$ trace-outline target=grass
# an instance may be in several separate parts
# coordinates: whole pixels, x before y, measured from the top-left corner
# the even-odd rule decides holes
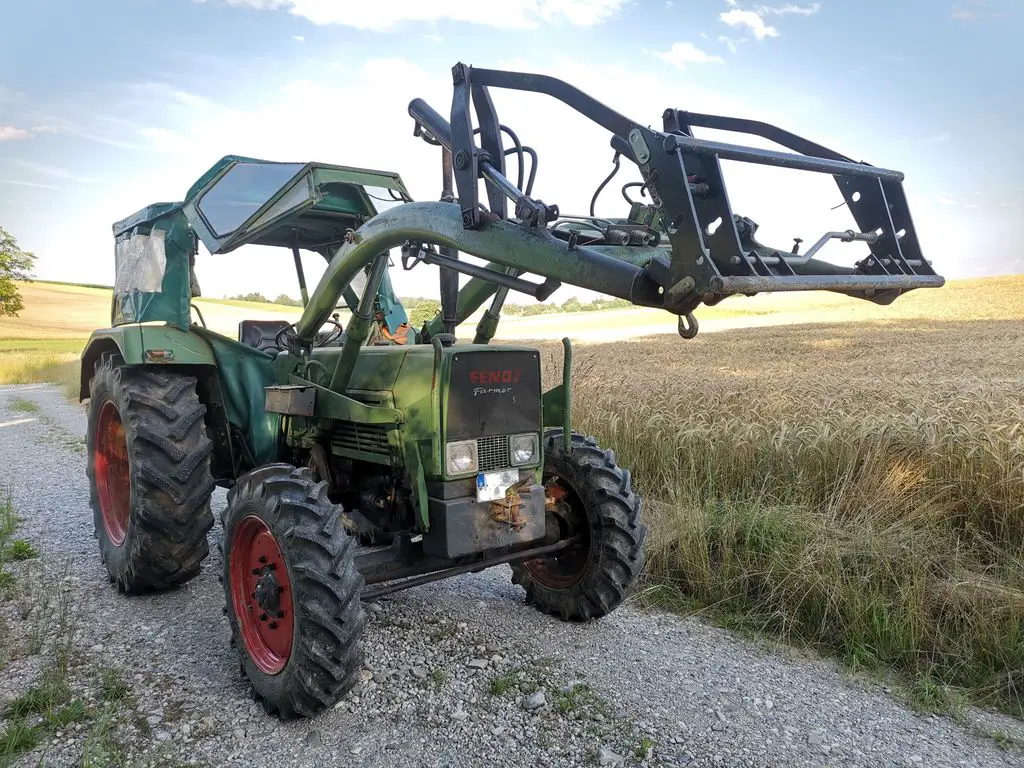
[[[25,718],[33,714],[43,714],[54,711],[61,705],[70,699],[71,692],[64,677],[55,673],[51,673],[43,677],[41,682],[31,687],[8,705],[5,713],[6,717]]]
[[[55,568],[35,559],[38,553],[29,541],[12,539],[20,523],[9,490],[0,492],[0,575],[11,575],[1,567],[12,559],[33,560],[19,565],[19,578],[0,591],[0,671],[13,658],[37,656],[40,673],[36,681],[0,709],[0,768],[5,767],[48,742],[60,731],[66,736],[70,725],[83,734],[84,742],[80,765],[95,768],[128,765],[127,752],[116,732],[124,718],[131,715],[133,696],[120,670],[84,664],[74,645],[77,625],[69,562],[58,563]],[[91,709],[86,700],[101,700],[103,709]],[[47,746],[36,764],[45,765]],[[160,765],[178,764],[160,757]]]
[[[1024,357],[1024,320],[768,327],[702,337],[689,342],[668,338],[582,347],[576,351],[575,426],[614,450],[645,498],[645,518],[651,528],[647,577],[640,599],[691,612],[698,610],[725,624],[821,650],[862,669],[898,670],[911,682],[922,708],[947,706],[942,691],[961,691],[973,701],[1024,717],[1024,473],[1024,373],[1014,362]],[[561,376],[558,363],[547,367],[549,385]]]
[[[33,749],[39,743],[41,736],[38,728],[30,726],[20,719],[16,719],[7,723],[0,735],[0,766],[6,766],[16,755]]]
[[[20,412],[33,413],[39,411],[39,406],[35,402],[23,399],[24,398],[14,398],[9,402],[9,407],[13,410]]]
[[[39,554],[37,549],[30,543],[24,540],[18,539],[11,542],[7,549],[7,556],[10,561],[20,561],[37,558]]]
[[[118,671],[110,669],[106,669],[103,673],[101,683],[101,690],[104,701],[111,702],[116,702],[124,700],[128,695],[130,690]]]
[[[4,568],[9,558],[10,540],[20,521],[15,511],[12,497],[9,489],[2,489],[0,493],[0,597],[6,596],[14,587],[17,580],[14,574]]]
[[[34,347],[23,346],[19,351],[4,352],[0,349],[0,385],[42,383],[53,383],[59,385],[67,395],[77,394],[79,383],[79,352],[53,352],[47,340],[37,340]],[[13,409],[25,412],[34,412],[37,408],[18,406],[19,399],[13,399],[12,404]],[[0,348],[5,344],[7,340],[0,340]],[[30,403],[21,399],[20,403]]]
[[[513,673],[505,673],[491,679],[488,685],[488,691],[490,695],[499,696],[514,688],[518,687],[518,677]]]
[[[124,749],[117,739],[116,731],[118,712],[114,705],[108,704],[97,719],[85,742],[82,753],[81,768],[112,768],[116,766],[126,766],[127,762]]]

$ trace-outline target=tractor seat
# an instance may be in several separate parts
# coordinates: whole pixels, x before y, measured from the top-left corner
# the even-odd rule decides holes
[[[285,320],[244,320],[239,322],[239,342],[265,352],[275,353],[281,349],[276,340],[276,336],[291,324]]]

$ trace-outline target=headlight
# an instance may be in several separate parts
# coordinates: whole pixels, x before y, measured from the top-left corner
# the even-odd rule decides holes
[[[536,434],[526,434],[522,435],[515,435],[510,438],[510,453],[511,463],[516,466],[520,466],[528,464],[535,461],[538,455],[538,439]]]
[[[478,465],[476,440],[466,440],[468,441],[452,442],[447,444],[446,449],[447,463],[447,474],[458,474],[476,470]]]

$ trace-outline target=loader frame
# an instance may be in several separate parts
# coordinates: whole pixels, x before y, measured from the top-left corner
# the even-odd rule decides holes
[[[713,305],[732,295],[764,292],[826,290],[885,304],[914,288],[943,286],[944,280],[923,256],[903,186],[903,173],[859,162],[765,122],[667,108],[663,114],[663,131],[653,130],[615,111],[575,87],[550,76],[502,70],[476,69],[458,62],[452,69],[454,91],[449,122],[419,98],[408,105],[418,133],[451,154],[461,223],[466,231],[487,231],[498,220],[508,220],[507,200],[514,202],[513,216],[520,226],[538,233],[559,219],[558,206],[546,204],[504,176],[506,151],[501,134],[509,133],[523,158],[519,138],[499,121],[489,88],[510,89],[550,95],[609,131],[617,168],[620,155],[637,165],[653,203],[614,223],[627,228],[647,224],[667,238],[669,248],[655,251],[607,241],[604,247],[579,248],[571,233],[567,240],[583,274],[591,268],[608,271],[605,292],[680,315],[680,333],[688,337],[696,333],[692,313],[700,304]],[[721,168],[722,159],[832,175],[860,230],[825,233],[807,253],[766,247],[754,240],[756,224],[733,213]],[[487,279],[506,289],[525,291],[542,301],[564,281],[582,284],[564,275],[555,275],[528,257],[486,275],[458,266],[450,252],[428,256],[432,263]],[[838,266],[813,257],[831,239],[866,243],[871,254],[851,267]],[[694,127],[736,132],[768,139],[793,152],[754,148],[695,138]],[[632,292],[617,290],[619,276],[595,255],[604,252],[638,267]],[[520,274],[533,271],[548,278],[539,285],[524,283]],[[478,179],[485,178],[489,209],[480,205]],[[467,298],[476,299],[475,290],[464,291]],[[474,128],[470,109],[475,111],[478,127]],[[562,235],[556,225],[549,231]]]

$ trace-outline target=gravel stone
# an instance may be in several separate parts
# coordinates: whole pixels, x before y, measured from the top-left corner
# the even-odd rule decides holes
[[[545,706],[546,701],[545,694],[541,691],[536,691],[524,698],[523,703],[524,710],[532,711],[537,710]]]
[[[418,587],[366,605],[365,665],[355,689],[331,710],[310,721],[280,721],[264,713],[240,674],[237,652],[229,646],[221,573],[219,521],[209,533],[210,553],[199,576],[177,590],[135,597],[122,595],[110,584],[94,543],[83,447],[85,410],[48,385],[0,387],[0,423],[27,417],[9,406],[15,396],[40,405],[29,421],[0,428],[0,468],[22,522],[16,535],[40,549],[40,560],[8,565],[21,581],[37,566],[74,596],[76,654],[88,662],[72,671],[74,693],[98,712],[104,704],[95,679],[105,669],[117,670],[130,692],[117,706],[113,735],[124,748],[124,765],[187,764],[243,768],[258,754],[262,765],[432,768],[543,766],[570,768],[587,764],[673,766],[896,768],[915,764],[938,768],[1020,768],[1024,763],[1024,722],[969,708],[958,718],[921,716],[872,679],[851,676],[828,659],[738,636],[700,621],[626,605],[600,621],[564,624],[527,606],[506,565]],[[23,756],[17,766],[79,766],[95,720],[68,726]],[[42,679],[44,657],[23,654],[9,662],[0,675],[0,709]],[[14,633],[28,633],[13,604],[0,602],[0,612]],[[212,500],[215,519],[225,505],[225,489],[217,489]],[[490,686],[499,676],[511,683],[495,694]],[[1007,734],[1004,747],[985,733]]]

